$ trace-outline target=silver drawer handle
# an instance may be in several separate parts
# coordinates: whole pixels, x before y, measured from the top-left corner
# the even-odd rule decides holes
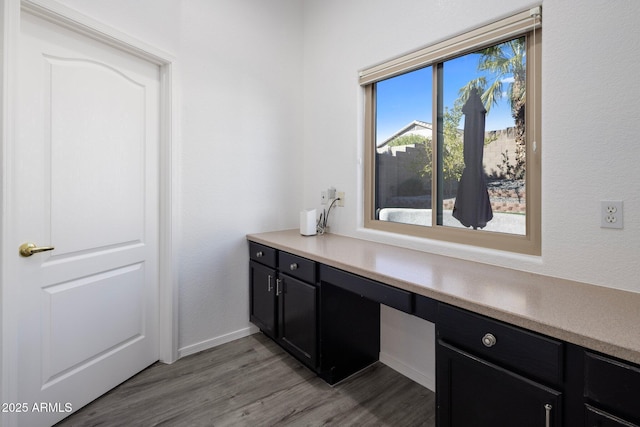
[[[259,258],[263,257],[264,253],[262,251],[258,251],[256,254],[256,257]]]
[[[493,334],[489,333],[488,333],[484,335],[482,339],[482,343],[487,347],[491,347],[493,346],[497,343],[497,339],[496,338]]]
[[[272,276],[270,275],[268,275],[268,292],[271,292],[273,288],[272,283]]]
[[[550,427],[551,425],[551,415],[552,405],[550,404],[546,404],[544,405],[545,411],[545,427]]]
[[[298,265],[297,263],[293,263],[291,264],[290,265],[290,270],[296,270],[298,269]]]

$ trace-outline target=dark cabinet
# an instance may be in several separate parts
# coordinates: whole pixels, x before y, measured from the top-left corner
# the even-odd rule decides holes
[[[277,337],[276,308],[276,294],[275,290],[276,276],[277,278],[275,269],[270,268],[251,260],[250,265],[250,321],[260,328],[264,333],[272,338]]]
[[[441,338],[455,346],[522,375],[545,384],[558,385],[562,383],[564,365],[563,360],[564,348],[562,342],[476,314],[444,304],[439,304],[437,317],[438,331]]]
[[[550,384],[557,385],[561,382],[562,354],[561,343],[440,303],[437,316],[436,390],[438,426],[443,427],[489,426],[558,427],[562,425],[563,415],[563,394]],[[539,379],[546,380],[543,384]]]
[[[588,351],[584,351],[584,388],[586,423],[586,427],[635,426],[640,425],[640,367],[632,364]]]
[[[379,303],[363,295],[349,291],[358,280],[354,275],[321,264],[320,269],[321,304],[320,323],[321,360],[319,374],[327,383],[334,384],[359,371],[378,360],[380,351],[380,308]]]
[[[275,269],[276,265],[276,250],[253,243],[252,243],[250,245],[250,321],[260,328],[265,334],[272,338],[276,338],[277,334],[277,321],[276,314],[277,310],[276,287],[277,274]]]
[[[335,384],[378,360],[380,348],[380,302],[385,303],[408,312],[412,311],[414,294],[322,265],[318,267],[316,262],[293,254],[250,242],[250,320],[292,355],[314,371],[329,384]]]
[[[638,427],[638,425],[631,423],[593,407],[587,404],[585,407],[585,427]]]
[[[316,283],[316,262],[255,243],[250,241],[250,321],[260,328],[263,333],[276,341],[284,348],[312,369],[317,370],[318,358],[318,289]]]
[[[280,272],[277,285],[278,290],[278,312],[279,326],[278,339],[283,347],[300,360],[313,369],[317,368],[318,354],[317,332],[318,302],[318,289],[315,283],[315,262],[282,252],[280,256],[279,268]],[[300,279],[307,279],[307,283]]]
[[[560,426],[562,418],[562,394],[556,391],[440,341],[437,348],[437,391],[436,396],[438,408],[438,426],[465,427],[471,426],[478,427],[512,426],[530,427]]]
[[[443,427],[491,426],[548,427],[640,427],[640,366],[588,350],[578,345],[552,338],[434,300],[424,296],[250,241],[250,321],[330,384],[335,384],[378,360],[380,349],[380,303],[436,323],[436,381],[437,425]]]

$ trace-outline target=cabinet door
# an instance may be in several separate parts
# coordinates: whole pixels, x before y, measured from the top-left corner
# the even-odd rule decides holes
[[[265,334],[275,339],[277,334],[276,313],[276,274],[274,269],[265,266],[254,261],[250,261],[250,321],[260,328]]]
[[[306,364],[315,369],[317,364],[317,290],[315,286],[286,275],[280,275],[279,291],[279,312],[280,316],[279,335],[282,345]]]
[[[507,426],[530,427],[560,427],[562,422],[562,394],[483,360],[440,341],[437,346],[437,389],[436,396],[438,408],[438,427],[486,427]]]
[[[585,373],[584,395],[589,403],[610,413],[639,424],[640,417],[640,366],[587,351],[584,353]]]
[[[626,421],[605,412],[597,409],[589,405],[585,405],[585,427],[638,427],[637,425]]]

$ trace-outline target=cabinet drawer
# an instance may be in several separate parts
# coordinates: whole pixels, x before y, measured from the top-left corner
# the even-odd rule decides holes
[[[640,422],[640,406],[638,402],[640,398],[640,369],[636,366],[593,353],[585,352],[585,397],[598,406],[616,415],[635,422]]]
[[[439,304],[437,318],[437,325],[439,338],[471,353],[478,355],[530,378],[538,380],[548,384],[557,385],[563,383],[563,346],[561,342],[512,326],[444,304]]]
[[[327,266],[321,264],[321,280],[374,301],[397,309],[412,314],[413,312],[413,293],[390,286],[368,279]]]
[[[285,252],[280,252],[279,257],[279,270],[280,272],[300,279],[312,284],[316,284],[316,265],[314,261]]]
[[[250,259],[254,260],[264,265],[274,268],[276,268],[276,250],[272,248],[253,242],[249,242],[250,254]]]

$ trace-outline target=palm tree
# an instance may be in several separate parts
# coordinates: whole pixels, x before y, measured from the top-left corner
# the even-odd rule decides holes
[[[460,90],[460,95],[463,100],[467,99],[472,88],[476,88],[481,94],[481,98],[488,113],[493,105],[505,96],[503,85],[508,84],[506,94],[510,103],[512,115],[515,121],[516,141],[519,145],[525,145],[525,112],[526,90],[526,58],[525,37],[516,39],[486,48],[478,52],[480,56],[477,70],[490,73],[492,81],[487,81],[487,77],[483,76],[472,80]]]
[[[504,177],[510,179],[520,179],[524,178],[526,166],[525,108],[526,100],[526,40],[524,36],[513,40],[489,47],[479,51],[478,71],[487,74],[471,81],[460,90],[460,99],[465,102],[474,87],[481,93],[481,98],[487,112],[503,98],[507,97],[510,104],[512,117],[514,118],[516,147],[515,154],[515,165],[510,164],[506,156],[506,163],[501,168]],[[503,85],[508,85],[505,93]]]

